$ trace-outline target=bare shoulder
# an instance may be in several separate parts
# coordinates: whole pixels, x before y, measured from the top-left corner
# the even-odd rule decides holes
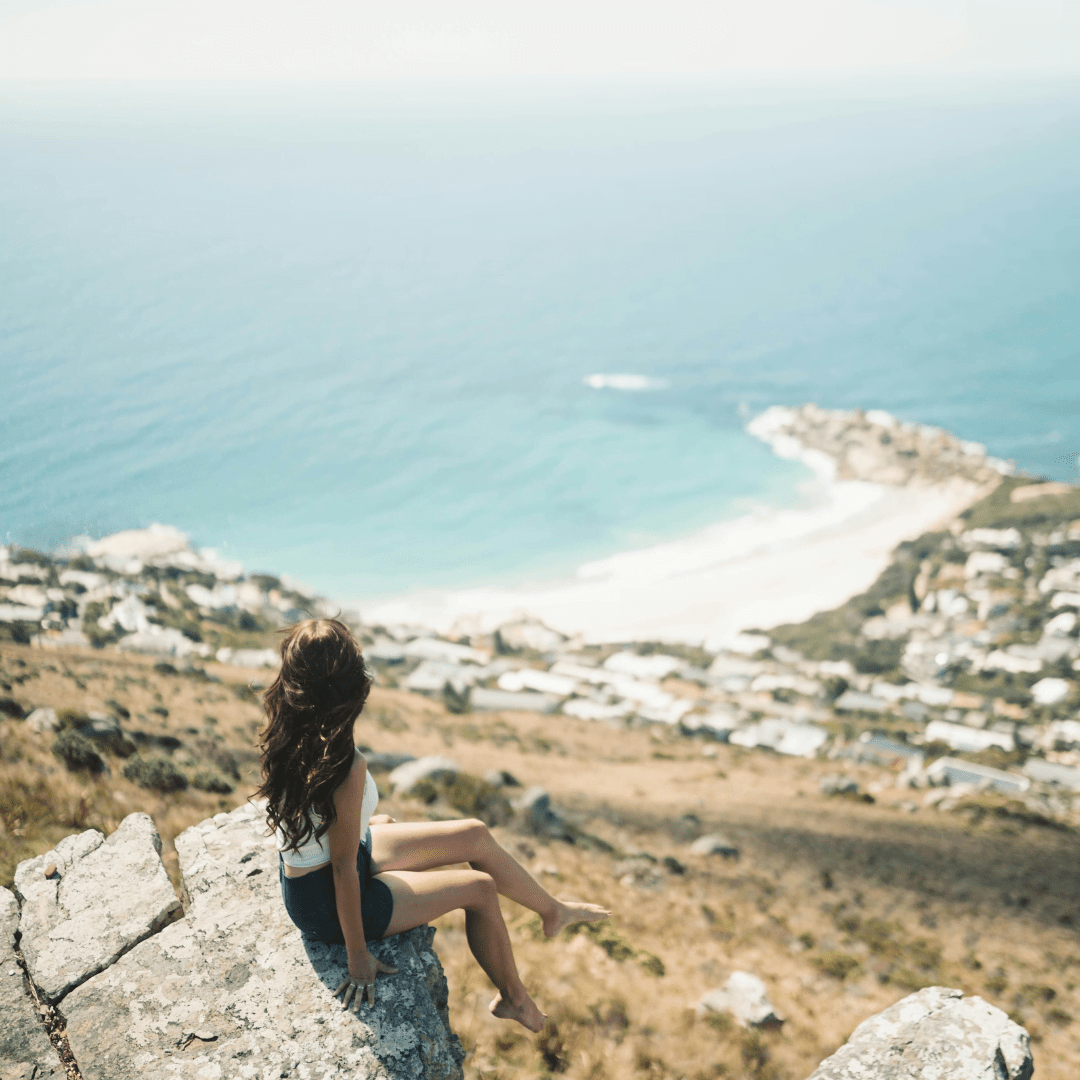
[[[367,765],[365,758],[358,748],[354,748],[354,755],[350,770],[345,780],[335,793],[335,802],[340,806],[343,800],[362,798],[366,781]]]

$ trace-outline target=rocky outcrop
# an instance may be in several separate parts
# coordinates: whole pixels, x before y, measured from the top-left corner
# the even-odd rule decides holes
[[[189,907],[183,916],[135,945],[67,993],[61,1003],[68,1043],[85,1080],[135,1080],[150,1075],[176,1079],[352,1076],[364,1080],[460,1080],[463,1052],[449,1025],[446,979],[431,945],[435,930],[424,926],[372,945],[372,951],[399,972],[379,978],[376,1004],[345,1013],[332,994],[347,972],[345,948],[305,942],[287,917],[280,897],[274,840],[266,836],[262,808],[248,805],[206,821],[177,837],[176,846]],[[16,878],[23,883],[22,933],[24,950],[31,939],[49,941],[44,914],[60,908],[34,897],[44,858],[57,858],[61,882],[98,851],[127,847],[133,834],[147,831],[140,815],[131,815],[107,841],[92,831],[67,838],[49,855],[20,865]],[[124,923],[111,911],[139,907],[143,920],[153,907],[127,879],[128,898],[110,892],[99,902],[95,917],[106,927]],[[79,945],[61,936],[49,957],[80,954]],[[84,967],[96,965],[112,946],[94,945],[95,960],[78,956]],[[37,960],[43,974],[55,968]]]
[[[21,906],[20,925],[21,947],[30,974],[44,999],[55,1002],[177,916],[181,906],[160,859],[161,840],[148,814],[130,814],[107,839],[95,829],[63,838],[50,852],[19,864],[13,884]]]
[[[47,1077],[63,1077],[64,1071],[43,1026],[36,1007],[28,991],[24,973],[17,960],[15,942],[19,919],[18,904],[13,892],[0,887],[0,999],[3,1003],[2,1020],[0,1027],[0,1080],[42,1080]]]
[[[911,995],[860,1024],[844,1046],[819,1066],[808,1080],[915,1080],[921,1078],[940,1080],[1029,1080],[1034,1070],[1027,1032],[1000,1010],[978,997],[964,997],[960,990],[932,986]]]
[[[983,445],[958,439],[944,430],[919,424],[901,422],[883,410],[825,410],[812,403],[796,408],[773,406],[750,422],[747,431],[769,443],[780,457],[802,458],[814,468],[830,463],[829,470],[837,480],[860,480],[901,487],[945,482],[958,477],[981,485],[995,483],[1012,471],[1012,465],[988,456]]]

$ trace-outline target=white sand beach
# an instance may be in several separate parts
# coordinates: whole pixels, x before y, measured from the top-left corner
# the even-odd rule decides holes
[[[986,483],[959,474],[939,483],[898,486],[858,480],[835,480],[835,463],[819,452],[802,450],[789,438],[759,431],[783,456],[802,457],[817,475],[806,483],[812,501],[809,509],[763,509],[734,520],[718,523],[694,535],[582,565],[572,579],[519,588],[479,588],[412,595],[363,605],[361,615],[368,624],[422,625],[444,634],[489,632],[503,623],[527,613],[570,636],[579,635],[588,643],[650,640],[699,644],[715,650],[740,631],[802,620],[818,611],[830,609],[868,587],[887,564],[897,543],[943,526],[988,490]]]

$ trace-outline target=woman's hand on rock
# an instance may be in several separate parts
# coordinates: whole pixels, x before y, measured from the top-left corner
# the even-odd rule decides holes
[[[387,814],[379,814],[371,817],[369,823],[373,825],[395,823],[396,819]]]
[[[368,950],[354,962],[350,962],[348,976],[333,993],[335,997],[343,993],[342,1008],[347,1009],[352,1001],[353,1011],[357,1011],[362,1000],[366,995],[370,1009],[375,1004],[375,979],[378,973],[393,974],[397,973],[397,969],[383,963]]]

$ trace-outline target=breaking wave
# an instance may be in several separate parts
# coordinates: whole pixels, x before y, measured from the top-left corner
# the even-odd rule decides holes
[[[635,392],[664,389],[668,386],[667,380],[637,374],[621,373],[610,374],[599,373],[586,376],[583,380],[584,384],[594,389],[610,389]]]

